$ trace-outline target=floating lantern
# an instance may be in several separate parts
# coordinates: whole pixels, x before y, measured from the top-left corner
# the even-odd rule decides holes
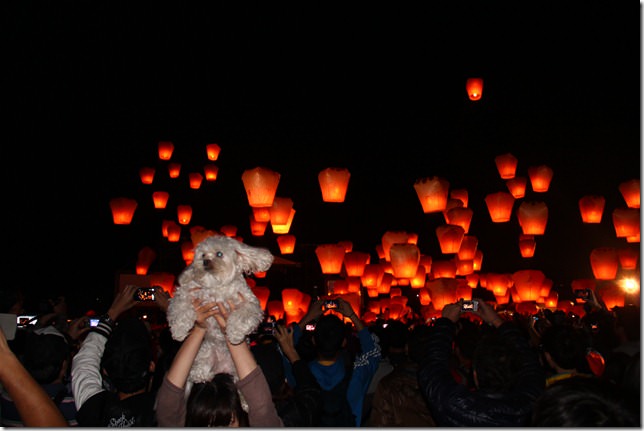
[[[233,225],[224,225],[220,227],[220,232],[226,236],[233,238],[237,235],[237,230],[238,230],[237,226]]]
[[[463,235],[460,247],[458,251],[458,256],[459,260],[473,260],[478,246],[478,237],[469,235]]]
[[[170,221],[167,225],[167,238],[169,242],[177,242],[180,240],[181,234],[181,226],[173,221]]]
[[[549,188],[553,175],[553,170],[549,167],[545,165],[541,165],[539,166],[533,166],[528,168],[528,175],[532,184],[532,188],[534,192],[547,192]]]
[[[469,207],[468,206],[468,193],[467,189],[452,189],[449,194],[450,198],[453,199],[457,199],[461,201],[463,205],[461,205],[465,208]]]
[[[431,213],[445,211],[449,192],[449,182],[443,178],[437,177],[426,177],[415,180],[414,188],[420,201],[424,213]]]
[[[263,236],[265,233],[268,223],[267,221],[256,221],[252,213],[249,217],[251,233],[254,236]]]
[[[534,256],[535,251],[536,247],[536,243],[534,235],[530,235],[520,234],[519,237],[519,248],[522,258],[530,258]]]
[[[630,247],[626,246],[617,249],[618,258],[620,263],[621,268],[625,270],[636,270],[639,260],[640,253],[639,248]]]
[[[619,260],[616,249],[612,247],[599,247],[592,250],[590,256],[590,261],[594,276],[597,280],[612,280],[616,277],[619,264]]]
[[[475,271],[480,271],[482,267],[483,256],[484,258],[483,252],[479,249],[477,249],[474,259],[473,266]]]
[[[207,238],[212,236],[221,235],[213,230],[208,230],[201,226],[194,226],[189,229],[190,231],[191,239],[192,243],[196,246],[202,241]]]
[[[181,164],[179,163],[169,163],[168,166],[169,177],[172,178],[178,178],[180,174],[181,168]]]
[[[510,179],[506,181],[506,186],[511,194],[515,199],[519,199],[525,197],[525,193],[527,184],[527,178],[521,176],[517,176],[517,177]]]
[[[288,234],[278,236],[276,240],[280,249],[281,254],[293,254],[296,241],[296,235]]]
[[[445,305],[455,303],[458,299],[456,292],[457,282],[455,278],[438,278],[427,283],[427,289],[429,290],[432,304],[436,310],[442,310]]]
[[[497,192],[495,193],[486,194],[485,200],[488,211],[491,218],[492,222],[497,223],[507,222],[510,220],[512,213],[512,209],[515,199],[509,192]]]
[[[456,273],[457,276],[464,276],[470,274],[474,272],[474,263],[473,259],[461,259],[456,256],[455,255]]]
[[[620,183],[619,190],[626,203],[629,208],[640,208],[640,179],[633,179],[631,180]]]
[[[295,209],[291,208],[288,220],[285,224],[279,225],[271,223],[272,230],[274,234],[288,234],[296,211]]]
[[[155,169],[150,167],[142,167],[139,171],[140,178],[142,183],[145,184],[152,184],[154,179],[155,171]]]
[[[459,299],[468,300],[472,300],[472,289],[467,283],[465,279],[457,279],[456,294],[457,298]]]
[[[468,96],[471,101],[477,101],[481,99],[483,90],[483,79],[478,77],[474,78],[468,78],[466,82],[466,91]]]
[[[169,199],[169,193],[164,191],[155,191],[157,192],[153,192],[152,196],[154,207],[157,209],[165,209],[167,205],[167,203]]]
[[[192,242],[193,241],[187,240],[182,242],[181,246],[182,258],[187,266],[189,265],[193,262],[194,258],[194,246]]]
[[[522,302],[535,301],[539,299],[541,288],[546,277],[542,271],[538,270],[529,269],[527,270],[521,270],[516,272],[512,275],[512,279],[517,292]]]
[[[281,293],[282,299],[283,308],[286,314],[296,314],[302,306],[301,302],[305,293],[295,288],[284,288]]]
[[[548,219],[548,208],[544,202],[527,202],[523,201],[519,207],[517,213],[518,222],[522,229],[524,235],[544,235]]]
[[[217,179],[218,173],[218,166],[214,164],[208,164],[204,165],[204,171],[205,179],[208,181],[214,181]]]
[[[383,235],[381,239],[382,249],[383,247],[384,258],[386,261],[390,261],[390,249],[393,244],[400,243],[408,243],[409,234],[404,231],[386,231]]]
[[[455,278],[456,274],[456,265],[455,260],[451,259],[449,260],[437,260],[433,261],[432,266],[432,274],[434,279],[441,278]]]
[[[221,149],[219,145],[215,143],[211,143],[211,144],[206,145],[206,151],[208,160],[215,161],[218,159]]]
[[[160,141],[158,144],[158,155],[159,159],[164,160],[170,160],[172,156],[174,149],[174,144],[170,141]]]
[[[425,268],[426,273],[428,274],[431,272],[432,264],[432,256],[428,255],[421,254],[419,265],[423,265]]]
[[[415,244],[404,243],[406,244],[393,244],[390,249],[390,253],[391,263],[393,271],[393,275],[398,278],[411,278],[415,276],[417,271],[420,259],[420,251]]]
[[[177,208],[177,212],[178,220],[179,224],[184,225],[185,225],[189,224],[192,216],[192,207],[189,205],[178,205]]]
[[[451,254],[458,253],[464,236],[464,230],[462,226],[446,224],[436,227],[436,233],[440,246],[442,254]]]
[[[341,245],[345,248],[345,252],[351,252],[353,247],[353,245],[352,241],[348,240],[342,240],[344,241],[340,241],[337,243]]]
[[[332,202],[339,203],[344,202],[351,173],[345,168],[327,168],[318,173],[318,179],[322,195],[323,202]]]
[[[426,275],[426,270],[424,266],[420,264],[419,264],[417,268],[416,274],[410,280],[410,287],[414,289],[418,289],[424,287],[427,278]]]
[[[514,282],[511,274],[499,273],[488,273],[485,278],[486,282],[486,288],[492,292],[496,296],[502,296],[506,295],[507,291],[512,287]]]
[[[583,223],[596,224],[601,222],[605,206],[605,197],[597,195],[587,195],[579,199],[579,208],[582,220]]]
[[[556,310],[559,299],[559,295],[558,293],[553,291],[548,294],[544,301],[544,306],[552,311]]]
[[[460,207],[458,208],[453,208],[447,211],[445,219],[447,224],[455,225],[459,225],[464,229],[464,233],[467,234],[469,231],[470,226],[473,215],[473,210],[470,208]]]
[[[293,202],[291,198],[283,197],[275,197],[272,205],[269,210],[270,214],[270,221],[272,225],[283,225],[287,223],[290,215],[290,212],[293,207]]]
[[[203,180],[203,176],[200,173],[196,172],[192,172],[188,174],[189,180],[189,187],[192,189],[199,189],[201,186]]]
[[[376,263],[372,264],[370,263],[365,265],[363,273],[361,277],[361,284],[367,288],[376,288],[381,282],[384,275],[384,267],[380,264]]]
[[[270,297],[270,290],[268,287],[262,286],[253,286],[255,287],[251,287],[251,290],[255,296],[256,296],[260,303],[261,308],[262,310],[266,310],[267,305],[269,297]]]
[[[343,246],[338,244],[321,244],[316,247],[315,252],[321,267],[322,273],[325,274],[339,274],[341,270],[345,253],[345,250]]]
[[[136,200],[134,199],[123,197],[119,197],[113,198],[109,202],[112,214],[113,219],[113,223],[117,225],[129,225],[133,218],[134,213],[138,205]]]
[[[465,279],[468,285],[469,286],[473,289],[477,288],[477,287],[479,283],[480,274],[478,274],[472,273],[474,274],[469,274],[465,276]]]
[[[242,175],[242,179],[247,195],[248,202],[251,207],[271,207],[276,194],[281,175],[267,168],[261,167],[245,170]]]
[[[284,318],[285,314],[283,302],[280,300],[269,300],[266,305],[266,312],[268,316],[273,316],[276,320],[280,320]]]
[[[640,234],[640,212],[639,208],[615,208],[612,213],[612,218],[617,238],[631,237]]]
[[[389,273],[385,272],[384,272],[380,282],[376,287],[377,288],[378,294],[389,294],[390,292],[391,286],[394,279],[393,275]]]
[[[174,289],[176,276],[174,274],[165,272],[158,272],[156,273],[151,273],[149,276],[149,281],[151,286],[161,286],[167,293],[168,291],[172,297],[174,294]]]
[[[609,285],[599,290],[598,294],[606,306],[607,309],[612,309],[616,307],[624,307],[625,303],[625,292],[616,284],[609,284]]]
[[[156,252],[150,246],[145,246],[140,249],[137,256],[137,260],[135,270],[136,274],[141,275],[146,275],[148,272],[150,266],[157,256]]]
[[[515,156],[510,153],[505,154],[496,156],[495,159],[495,163],[499,174],[502,179],[511,179],[515,177],[518,160]]]
[[[270,220],[270,207],[265,207],[261,208],[253,207],[252,210],[253,217],[256,221],[261,222],[269,222]]]
[[[370,256],[367,252],[354,251],[350,251],[345,253],[343,260],[345,271],[347,276],[358,277],[362,276],[364,272],[365,267],[370,261]]]

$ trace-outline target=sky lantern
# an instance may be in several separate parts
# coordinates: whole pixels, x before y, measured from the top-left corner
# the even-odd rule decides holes
[[[169,177],[172,178],[178,178],[180,174],[181,170],[181,164],[179,163],[172,162],[168,164],[168,169]]]
[[[216,143],[211,143],[206,145],[206,151],[208,160],[215,161],[218,159],[221,150],[220,146]]]
[[[519,199],[525,197],[526,188],[527,184],[527,178],[522,176],[518,176],[508,180],[506,180],[506,186],[508,190],[515,199]]]
[[[548,219],[548,208],[544,202],[531,202],[523,201],[520,205],[517,211],[517,216],[519,224],[521,227],[524,235],[544,235]]]
[[[473,289],[477,287],[479,282],[480,274],[474,273],[470,274],[466,274],[465,279],[468,285]]]
[[[612,283],[600,289],[597,293],[604,303],[607,309],[612,309],[616,307],[624,307],[625,303],[625,292],[616,284]]]
[[[617,253],[621,268],[625,270],[636,270],[639,260],[640,252],[639,247],[638,248],[626,246],[626,247],[617,248]]]
[[[457,279],[456,294],[457,298],[461,298],[465,300],[472,300],[472,288],[468,285],[466,280],[463,278],[459,279]]]
[[[174,150],[174,146],[173,142],[169,141],[160,141],[158,144],[158,155],[159,159],[164,160],[170,160],[172,156]]]
[[[463,203],[460,199],[456,199],[448,198],[445,209],[443,210],[443,214],[446,220],[447,220],[447,212],[452,209],[455,208],[463,208]]]
[[[169,193],[165,191],[157,191],[152,193],[152,196],[154,208],[159,209],[165,209],[167,205],[167,203],[169,199]]]
[[[149,167],[142,167],[139,171],[140,178],[142,183],[145,184],[152,184],[154,179],[155,172],[155,168]]]
[[[136,274],[141,275],[146,275],[152,263],[156,259],[157,255],[153,248],[148,246],[144,246],[138,251],[135,270]]]
[[[559,294],[555,291],[551,291],[545,299],[544,302],[544,306],[552,311],[554,311],[557,307],[559,298]]]
[[[167,225],[167,238],[169,242],[177,242],[180,240],[181,234],[181,226],[175,222],[174,221],[170,221]]]
[[[483,250],[477,249],[473,262],[474,271],[480,271],[482,267],[482,263],[484,255],[482,251]]]
[[[205,179],[208,181],[214,181],[217,179],[218,173],[218,166],[214,164],[208,164],[204,165],[204,171]]]
[[[409,234],[404,231],[386,231],[381,238],[381,243],[383,248],[384,258],[386,261],[390,261],[390,249],[393,244],[398,243],[408,243]]]
[[[263,236],[265,233],[268,223],[267,221],[258,221],[254,218],[253,214],[249,214],[249,218],[251,234],[254,236]]]
[[[279,235],[276,240],[279,246],[281,254],[293,254],[295,245],[296,243],[296,239],[295,235],[289,234],[285,234],[283,235]]]
[[[419,301],[421,305],[429,305],[431,301],[431,298],[429,290],[425,288],[421,288],[418,292]]]
[[[369,288],[374,288],[381,283],[382,278],[384,275],[384,269],[382,265],[378,263],[370,263],[365,265],[363,273],[361,277],[361,282],[364,287]]]
[[[540,296],[544,298],[548,296],[551,290],[554,283],[553,280],[549,279],[550,278],[545,278],[542,284],[540,292]]]
[[[344,202],[351,174],[346,168],[333,168],[329,167],[319,172],[318,179],[322,195],[323,202],[328,202],[339,203]]]
[[[129,225],[131,222],[138,204],[136,200],[132,198],[121,197],[117,197],[111,199],[109,203],[111,210],[113,219],[113,223],[117,225]]]
[[[169,292],[172,297],[174,293],[175,281],[176,277],[174,274],[166,272],[157,272],[149,274],[150,286],[161,286],[165,291]]]
[[[359,251],[350,251],[345,253],[343,260],[345,271],[348,276],[355,276],[359,277],[363,275],[365,267],[370,261],[370,256],[368,253]]]
[[[206,229],[202,226],[195,225],[189,228],[192,243],[196,246],[202,241],[207,238],[212,236],[221,235],[217,232],[212,230]]]
[[[285,234],[289,233],[290,228],[296,212],[295,208],[291,208],[287,222],[284,224],[275,224],[271,222],[271,224],[272,230],[274,234]]]
[[[420,264],[419,264],[417,268],[416,274],[410,280],[410,287],[414,289],[418,289],[424,287],[426,280],[426,276],[427,274],[424,266]]]
[[[284,310],[287,315],[297,314],[299,308],[302,308],[300,303],[303,297],[304,293],[296,288],[284,288],[281,293],[282,298],[282,302]]]
[[[495,295],[494,294],[497,305],[503,305],[508,304],[511,296],[511,291],[509,290],[507,290],[505,294],[506,295]]]
[[[391,263],[393,271],[393,275],[398,278],[412,278],[416,275],[420,259],[420,249],[414,244],[404,243],[406,244],[393,244],[390,249],[390,253]]]
[[[456,276],[464,276],[470,274],[474,272],[474,263],[473,259],[459,259],[457,254],[454,258],[456,266]]]
[[[270,297],[270,290],[268,287],[264,286],[254,286],[250,288],[253,293],[258,299],[260,303],[262,310],[266,310],[267,305],[269,297]]]
[[[348,282],[344,279],[338,279],[336,280],[330,280],[328,284],[328,294],[336,295],[340,295],[348,293]]]
[[[236,225],[227,224],[229,225],[224,225],[219,228],[220,232],[226,236],[233,238],[236,236],[237,232],[238,229]]]
[[[343,246],[338,244],[321,244],[316,247],[315,252],[321,267],[322,273],[325,274],[339,274],[341,270],[345,253],[345,250]]]
[[[196,172],[192,172],[188,174],[189,182],[189,187],[192,189],[198,189],[200,188],[203,181],[203,177],[200,173]]]
[[[458,251],[458,258],[461,260],[473,260],[478,246],[478,237],[471,235],[464,235],[462,239],[460,247]]]
[[[453,208],[447,211],[445,219],[447,224],[455,225],[459,225],[464,229],[464,233],[468,234],[473,215],[473,209],[464,207],[460,207],[458,208]]]
[[[629,208],[640,208],[640,179],[631,179],[633,180],[626,181],[619,184],[619,190],[626,203]]]
[[[376,287],[379,295],[380,294],[389,294],[394,278],[392,274],[385,272],[384,272],[379,284]]]
[[[483,90],[483,78],[477,77],[468,78],[466,82],[466,91],[468,96],[471,101],[477,101],[481,99]]]
[[[530,179],[533,191],[536,192],[547,192],[549,188],[553,175],[553,170],[549,167],[545,165],[540,165],[538,166],[532,166],[528,168],[528,175]]]
[[[440,244],[441,252],[444,254],[457,254],[461,246],[464,235],[464,228],[458,225],[445,224],[437,227],[436,232],[437,237]]]
[[[522,302],[539,300],[541,288],[546,277],[543,271],[531,269],[521,270],[515,272],[512,276],[514,286]]]
[[[492,222],[499,223],[507,222],[510,220],[512,213],[512,209],[515,199],[509,192],[504,192],[500,191],[493,193],[487,194],[485,198],[486,205]]]
[[[455,278],[438,278],[427,283],[427,289],[429,290],[432,304],[436,310],[442,310],[445,305],[455,303],[458,299],[456,292],[457,282]]]
[[[520,253],[523,258],[529,258],[533,257],[535,252],[536,246],[536,241],[534,235],[530,235],[520,234],[519,237],[519,247]]]
[[[579,208],[582,220],[583,223],[592,224],[597,224],[601,222],[605,206],[605,197],[598,195],[586,195],[579,199]]]
[[[515,177],[518,161],[516,157],[510,153],[500,155],[496,156],[494,160],[499,174],[502,179],[511,179]]]
[[[264,167],[256,167],[256,168],[245,170],[242,175],[242,179],[247,195],[248,202],[251,207],[272,207],[281,175],[276,172]]]
[[[516,312],[522,315],[531,316],[539,312],[539,308],[535,300],[528,301],[523,301],[516,303],[515,308]]]
[[[431,213],[444,211],[446,208],[449,191],[449,182],[441,177],[434,176],[417,179],[414,184],[414,188],[416,192],[424,213]]]
[[[423,265],[425,268],[426,274],[428,274],[431,272],[432,262],[432,256],[430,255],[421,254],[419,265]]]
[[[639,243],[640,241],[640,233],[639,231],[636,235],[628,236],[626,237],[626,241],[629,243]]]
[[[590,261],[594,277],[598,280],[614,280],[617,274],[619,264],[619,260],[616,249],[613,247],[599,247],[592,250],[590,256]]]
[[[358,276],[348,276],[344,279],[347,281],[347,289],[349,293],[358,293],[360,292],[361,282],[361,278]]]
[[[191,264],[193,262],[194,258],[194,246],[192,242],[193,241],[188,240],[181,242],[181,248],[182,258],[187,266]]]
[[[612,213],[612,219],[617,238],[631,237],[640,234],[640,208],[615,208]]]
[[[259,222],[269,222],[270,220],[270,207],[263,207],[261,208],[255,207],[252,208],[252,213],[255,220]]]
[[[351,252],[353,248],[353,244],[352,241],[348,240],[341,240],[343,241],[338,241],[338,244],[343,246],[345,248],[345,252]]]
[[[503,273],[487,273],[486,276],[486,288],[492,292],[496,296],[504,296],[507,292],[507,290],[511,288],[514,282],[511,274]]]
[[[449,197],[452,199],[457,199],[461,201],[463,205],[464,208],[467,208],[469,199],[468,190],[463,188],[459,189],[454,189],[450,190]]]
[[[182,205],[178,205],[177,208],[177,215],[179,224],[184,225],[188,225],[190,222],[192,215],[192,208],[190,205],[184,204]]]
[[[432,264],[432,272],[433,278],[455,278],[456,274],[456,262],[452,259],[447,260],[434,260]]]
[[[269,300],[266,305],[266,313],[268,316],[272,316],[277,320],[283,319],[285,316],[283,302],[280,300]]]
[[[290,212],[293,207],[293,202],[291,198],[285,197],[278,197],[276,196],[273,201],[272,205],[269,209],[270,217],[270,221],[272,225],[283,225],[287,223],[290,215]]]

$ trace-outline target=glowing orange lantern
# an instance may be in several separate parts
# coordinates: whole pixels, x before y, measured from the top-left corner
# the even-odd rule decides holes
[[[386,294],[390,293],[391,286],[393,282],[394,278],[392,274],[385,272],[384,272],[380,282],[376,287],[377,288],[378,294]]]
[[[440,212],[446,209],[449,191],[449,182],[443,178],[437,177],[426,177],[415,180],[414,188],[420,201],[424,213],[429,213]]]
[[[199,189],[201,186],[203,180],[203,176],[200,173],[196,172],[192,172],[188,174],[189,180],[189,185],[191,189]]]
[[[469,208],[461,207],[457,208],[452,208],[446,212],[446,223],[448,224],[461,226],[464,230],[464,232],[466,235],[469,231],[470,226],[473,215],[473,210]]]
[[[502,179],[511,179],[515,177],[518,160],[515,156],[510,153],[506,153],[495,157],[495,163],[499,174]]]
[[[318,173],[318,179],[322,195],[323,202],[332,202],[339,203],[344,202],[351,173],[345,168],[327,168]]]
[[[285,314],[284,309],[283,302],[279,300],[269,300],[266,305],[267,316],[273,316],[277,320],[283,319]]]
[[[553,291],[554,292],[550,292],[548,296],[546,297],[544,302],[544,306],[552,311],[554,311],[557,307],[559,294],[558,293]]]
[[[242,175],[242,179],[247,195],[248,202],[251,207],[271,207],[276,194],[281,175],[267,168],[261,167],[245,170]]]
[[[292,199],[285,197],[275,197],[272,205],[269,210],[270,214],[270,221],[272,225],[283,225],[287,223],[290,215],[290,212],[293,207],[293,203]]]
[[[521,176],[510,179],[506,181],[506,185],[509,191],[515,199],[519,199],[525,196],[527,182],[527,178]]]
[[[630,247],[622,247],[617,249],[618,259],[619,257],[620,266],[625,270],[635,270],[639,261],[640,252],[638,248]]]
[[[157,191],[152,194],[153,203],[155,208],[158,209],[162,209],[166,208],[167,203],[169,199],[169,193],[164,191]]]
[[[315,251],[323,274],[339,274],[341,270],[345,253],[345,250],[343,246],[338,244],[321,244],[316,247]]]
[[[415,244],[405,243],[407,244],[393,244],[390,249],[391,264],[392,266],[394,276],[400,278],[412,278],[416,275],[420,259],[420,251]]]
[[[174,144],[170,141],[160,141],[158,144],[158,153],[159,159],[164,160],[170,160],[174,150]]]
[[[590,261],[594,276],[597,280],[612,280],[616,277],[619,264],[619,260],[616,249],[612,247],[599,247],[592,250],[590,256]]]
[[[293,254],[294,250],[296,239],[295,235],[288,234],[278,236],[276,240],[279,246],[281,254]]]
[[[142,183],[145,184],[152,184],[154,179],[155,171],[155,169],[150,167],[142,167],[139,171],[140,178]]]
[[[238,228],[234,225],[224,225],[220,227],[220,232],[226,236],[230,237],[232,238],[236,236]]]
[[[598,291],[598,294],[608,309],[612,309],[616,307],[624,307],[625,301],[625,293],[617,284],[611,284],[603,288]]]
[[[299,311],[297,310],[302,307],[300,303],[303,297],[304,293],[299,290],[295,288],[284,288],[281,293],[282,299],[283,308],[286,314],[295,314]]]
[[[167,225],[167,238],[169,242],[177,242],[180,240],[181,234],[181,226],[173,221],[170,221]]]
[[[468,206],[468,190],[466,189],[452,189],[449,195],[451,199],[457,199],[461,201],[463,205],[461,205],[465,208],[469,207]]]
[[[269,222],[270,220],[270,207],[265,207],[261,208],[253,207],[252,210],[253,216],[256,221],[261,222]]]
[[[530,179],[533,191],[536,192],[547,192],[549,188],[553,175],[553,170],[549,167],[545,165],[541,165],[539,166],[532,166],[528,168],[528,175]]]
[[[425,305],[425,306],[430,304],[431,300],[430,291],[425,288],[421,288],[418,293],[419,301],[421,305]]]
[[[548,208],[544,202],[529,202],[523,201],[519,207],[517,213],[517,217],[524,235],[544,235],[548,219]]]
[[[481,99],[483,90],[483,78],[468,78],[466,82],[466,89],[469,99],[473,101],[477,101]]]
[[[205,239],[209,237],[218,235],[220,234],[211,230],[208,230],[201,226],[194,226],[189,229],[190,230],[191,240],[195,246]]]
[[[581,214],[582,222],[585,223],[594,223],[596,224],[601,222],[605,206],[605,197],[596,195],[589,195],[582,197],[579,201],[579,209]]]
[[[429,290],[432,304],[436,310],[442,310],[445,305],[455,303],[458,299],[456,292],[457,282],[455,278],[438,278],[427,283],[427,289]]]
[[[176,276],[174,274],[165,272],[158,272],[156,273],[152,273],[149,275],[150,285],[153,286],[161,286],[165,291],[169,292],[171,296],[173,296],[174,290],[174,285]]]
[[[178,205],[177,208],[178,221],[180,225],[185,225],[189,224],[192,216],[192,207],[189,205]]]
[[[546,277],[544,273],[539,270],[528,269],[526,270],[521,270],[516,272],[512,275],[512,279],[517,292],[522,302],[531,301],[535,301],[539,299],[541,288]]]
[[[475,271],[480,271],[482,267],[483,256],[483,252],[479,249],[477,249],[474,259],[473,266]]]
[[[134,199],[123,197],[118,197],[110,199],[110,206],[112,214],[113,219],[113,223],[117,225],[129,225],[133,219],[134,213],[138,205],[136,200]]]
[[[193,262],[194,258],[194,246],[192,242],[192,241],[187,240],[183,242],[182,242],[181,246],[182,258],[187,266],[191,264]]]
[[[437,260],[433,261],[432,266],[432,274],[434,279],[441,278],[455,278],[456,274],[456,265],[455,260],[451,259],[449,260]]]
[[[347,276],[352,276],[359,277],[363,275],[365,267],[370,261],[370,255],[365,252],[355,251],[345,252],[343,264],[346,272]]]
[[[462,226],[446,224],[436,227],[436,234],[443,254],[449,254],[458,253],[464,236],[464,230]]]
[[[253,293],[258,299],[260,303],[262,310],[266,310],[267,305],[269,297],[270,297],[270,290],[268,287],[262,286],[255,286],[250,288]]]
[[[495,193],[486,194],[485,200],[488,211],[491,218],[492,222],[497,223],[507,222],[510,220],[512,213],[512,209],[515,199],[509,192],[497,192]]]
[[[426,272],[428,275],[431,271],[432,265],[432,256],[428,255],[425,255],[421,254],[419,264],[424,266]]]
[[[352,251],[353,245],[352,241],[348,240],[344,240],[342,241],[337,242],[345,248],[345,252],[347,252],[347,253]]]
[[[381,238],[381,242],[383,250],[385,260],[390,262],[390,249],[393,244],[400,243],[408,243],[409,234],[404,231],[386,231]]]
[[[148,246],[144,246],[138,253],[137,257],[136,268],[136,274],[141,275],[146,275],[148,271],[150,266],[157,256],[156,252],[152,248]]]
[[[535,251],[536,247],[536,243],[534,235],[530,235],[520,234],[519,237],[519,248],[522,258],[530,258],[534,256]]]
[[[615,208],[612,213],[612,218],[617,238],[630,237],[640,234],[640,212],[639,208]]]
[[[457,298],[461,298],[465,300],[471,300],[472,298],[472,289],[467,283],[465,279],[457,279],[456,294]]]
[[[420,264],[419,263],[416,273],[413,278],[410,279],[410,287],[416,289],[418,289],[424,287],[426,280],[426,271],[424,266]]]
[[[208,160],[215,161],[217,160],[220,153],[221,149],[219,145],[215,143],[211,143],[211,144],[206,145],[206,151]]]
[[[252,213],[249,217],[251,233],[254,236],[263,236],[268,225],[267,221],[256,221]]]
[[[205,179],[208,181],[214,181],[217,179],[218,173],[218,166],[213,164],[206,164],[205,166],[204,164],[204,169]]]
[[[169,177],[172,178],[178,178],[180,174],[181,168],[181,164],[179,163],[169,163],[168,166]]]
[[[486,288],[492,292],[496,296],[504,296],[514,283],[511,274],[497,273],[487,273],[486,276]]]
[[[633,179],[631,180],[620,183],[619,190],[626,203],[629,208],[640,208],[640,179]]]
[[[477,287],[479,283],[480,274],[476,274],[472,273],[474,274],[469,274],[465,276],[468,286],[469,286],[473,289]]]
[[[375,288],[380,284],[385,272],[383,266],[377,263],[372,264],[370,263],[365,265],[363,273],[361,277],[360,276],[362,285],[368,288]]]
[[[473,260],[478,246],[478,237],[469,235],[463,235],[460,247],[458,251],[458,256],[459,260]]]
[[[349,293],[358,293],[360,292],[361,282],[361,278],[358,276],[348,276],[346,277],[347,285],[347,289]]]
[[[272,230],[274,234],[286,234],[289,232],[296,210],[292,208],[291,209],[289,215],[289,217],[286,223],[280,225],[271,223]]]

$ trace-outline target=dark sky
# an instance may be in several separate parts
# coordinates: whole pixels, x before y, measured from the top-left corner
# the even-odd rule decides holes
[[[568,286],[574,278],[593,278],[588,256],[594,247],[628,245],[614,235],[611,212],[625,205],[617,185],[640,176],[640,5],[624,2],[453,2],[448,6],[427,2],[303,2],[283,4],[226,2],[96,2],[11,2],[5,5],[5,52],[3,90],[7,136],[2,147],[6,251],[3,272],[6,282],[27,290],[58,291],[84,299],[110,295],[119,272],[133,272],[137,253],[146,244],[160,253],[151,271],[181,271],[180,252],[159,235],[161,219],[174,217],[177,203],[194,206],[193,223],[213,230],[234,223],[245,240],[280,253],[269,225],[265,238],[251,237],[248,221],[249,209],[240,175],[247,169],[263,165],[282,174],[277,195],[292,198],[296,212],[291,230],[298,238],[294,260],[311,263],[315,244],[351,240],[355,249],[373,254],[386,230],[417,232],[421,252],[443,260],[434,229],[445,222],[441,214],[424,214],[413,187],[416,178],[438,176],[449,180],[451,188],[467,188],[474,215],[470,230],[484,253],[483,272],[513,272],[520,269],[540,269],[558,285]],[[527,176],[528,166],[548,165],[555,173],[548,193],[528,192],[524,200],[545,202],[550,212],[546,234],[538,239],[535,258],[521,259],[517,244],[519,222],[491,223],[484,201],[485,194],[507,190],[494,165],[495,156],[510,152],[519,159],[517,175]],[[204,167],[206,143],[219,143],[219,179],[197,191],[167,179],[167,163],[157,158],[157,143],[172,140],[184,174]],[[322,203],[316,174],[329,166],[349,168],[351,178],[345,204]],[[141,185],[137,171],[144,165],[158,168],[155,185],[173,192],[166,214],[151,209],[150,186]],[[140,204],[131,226],[113,226],[108,201],[117,195],[137,198]],[[587,194],[604,195],[607,205],[601,225],[582,225],[577,200]],[[484,77],[483,99],[471,103],[464,92],[467,77]],[[287,281],[307,289],[311,274]],[[305,272],[320,270],[310,263]]]

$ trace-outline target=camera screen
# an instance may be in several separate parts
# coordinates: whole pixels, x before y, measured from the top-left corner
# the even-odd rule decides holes
[[[91,327],[94,327],[98,325],[99,321],[99,319],[97,318],[90,318],[89,321]]]
[[[35,315],[20,315],[18,316],[17,317],[17,322],[16,322],[18,327],[24,327],[28,325],[36,325],[38,321],[37,316]]]
[[[338,307],[338,304],[336,300],[326,300],[324,306],[325,304],[325,308],[330,309],[334,309]]]
[[[138,288],[135,294],[135,299],[138,301],[154,301],[155,299],[154,292],[154,288]]]

